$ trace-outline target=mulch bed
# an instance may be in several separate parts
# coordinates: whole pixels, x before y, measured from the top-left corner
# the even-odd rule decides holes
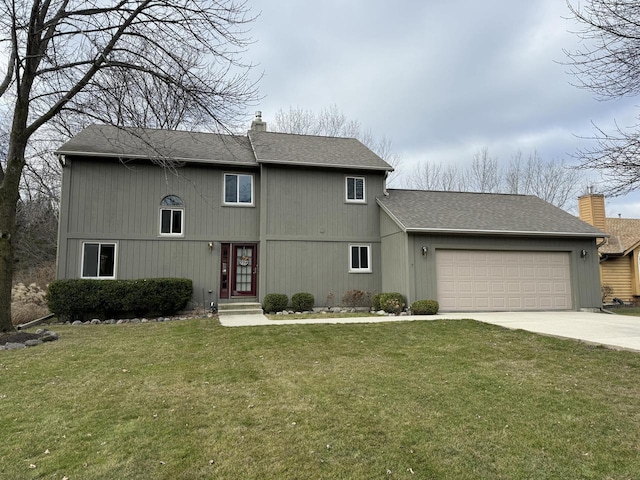
[[[0,345],[4,345],[8,343],[24,343],[28,340],[41,338],[41,336],[33,333],[19,332],[10,332],[8,333],[0,333]]]

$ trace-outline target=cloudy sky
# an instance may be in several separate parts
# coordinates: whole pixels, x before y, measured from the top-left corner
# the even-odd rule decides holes
[[[258,107],[268,123],[278,109],[296,107],[316,111],[335,105],[350,119],[357,120],[376,136],[390,138],[403,161],[401,172],[408,173],[420,160],[468,165],[479,148],[486,147],[504,166],[518,149],[525,154],[535,149],[544,158],[571,161],[569,154],[590,144],[579,137],[593,134],[592,122],[607,130],[615,120],[622,126],[635,125],[638,112],[634,99],[598,102],[590,92],[574,88],[563,64],[563,48],[571,50],[577,46],[576,27],[563,0],[510,1],[506,0],[400,0],[393,2],[378,0],[328,0],[318,1],[280,0],[269,2],[249,1],[254,13],[260,13],[250,32],[255,42],[243,58],[257,65],[254,74],[263,73],[259,88],[264,98]],[[607,214],[640,218],[640,193],[607,200]]]

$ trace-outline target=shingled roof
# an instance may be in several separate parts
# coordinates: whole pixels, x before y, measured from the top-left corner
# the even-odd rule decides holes
[[[601,254],[616,255],[626,255],[640,244],[640,219],[614,218],[605,218],[606,231],[611,235],[607,242],[599,250]]]
[[[329,137],[250,131],[248,136],[224,135],[211,133],[134,128],[124,129],[109,125],[90,125],[60,147],[55,153],[62,155],[139,159],[169,158],[178,161],[245,166],[256,166],[261,163],[272,164],[295,165],[389,171],[394,169],[360,142],[352,138]]]
[[[443,233],[463,233],[505,235],[579,237],[603,237],[608,236],[594,227],[570,214],[534,196],[521,195],[404,190],[389,190],[389,195],[377,199],[379,206],[406,232]]]
[[[286,164],[340,168],[351,168],[375,170],[392,171],[392,167],[359,141],[353,138],[332,137],[277,133],[262,131],[249,131],[248,135],[259,163]]]
[[[247,137],[209,133],[153,129],[131,128],[124,129],[109,125],[91,125],[83,130],[59,148],[55,154],[97,157],[136,158],[144,159],[169,158],[174,160],[201,163],[218,163],[244,165],[257,165]]]

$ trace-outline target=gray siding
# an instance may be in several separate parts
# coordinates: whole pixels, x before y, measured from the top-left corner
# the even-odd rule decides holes
[[[381,288],[383,292],[399,292],[405,294],[409,291],[410,280],[409,273],[408,237],[384,211],[380,210],[381,240],[381,259],[383,275]]]
[[[258,169],[246,171],[213,167],[185,166],[172,172],[150,164],[138,163],[124,165],[115,160],[69,159],[63,173],[63,194],[59,233],[58,264],[58,278],[80,278],[82,240],[117,242],[117,279],[175,276],[189,278],[194,281],[194,302],[202,304],[202,290],[212,290],[216,299],[219,287],[220,242],[259,242],[260,178]],[[224,172],[254,173],[254,207],[222,206]],[[159,212],[161,199],[168,194],[178,195],[184,201],[184,237],[164,237],[159,235]],[[214,243],[213,251],[208,247],[209,241]]]
[[[146,239],[159,237],[159,214],[160,202],[164,196],[171,194],[180,196],[185,204],[185,239],[254,241],[258,239],[259,197],[259,172],[254,170],[254,187],[255,207],[222,206],[223,184],[223,173],[239,171],[235,169],[219,169],[211,167],[184,167],[176,169],[175,173],[152,165],[140,163],[125,165],[113,160],[108,161],[93,159],[80,161],[73,159],[63,172],[69,181],[69,195],[74,207],[66,213],[66,233],[72,236],[80,235],[90,238],[104,234],[111,234],[118,238],[131,238]]]
[[[375,198],[383,194],[384,177],[383,173],[336,171],[269,166],[262,169],[262,205],[265,205],[261,226],[260,298],[269,293],[283,293],[289,295],[305,291],[313,294],[318,306],[325,305],[328,292],[334,293],[334,305],[339,305],[345,292],[354,289],[376,292],[381,290],[380,237],[379,210]],[[371,245],[372,273],[349,273],[349,247],[351,243]],[[349,203],[345,201],[345,176],[356,176],[365,177],[366,186],[365,191],[366,203]]]
[[[213,250],[209,250],[207,242],[194,241],[121,240],[117,240],[116,274],[118,279],[127,279],[173,277],[189,278],[193,281],[194,289],[193,304],[203,304],[203,294],[206,301],[210,301],[208,290],[212,290],[213,301],[217,299],[219,278],[220,248],[217,243]],[[66,250],[65,255],[68,261],[59,267],[58,278],[79,278],[81,273],[81,257],[82,239],[72,239],[66,242]],[[104,240],[102,237],[91,240]]]
[[[267,238],[289,238],[293,237],[319,239],[346,239],[379,238],[379,211],[375,197],[383,195],[383,173],[362,173],[331,171],[325,171],[318,169],[287,168],[269,167],[262,184],[266,191],[266,205],[265,214]],[[350,175],[366,177],[366,203],[346,203],[345,198],[345,177]]]
[[[408,238],[410,287],[407,291],[409,304],[418,299],[437,299],[436,280],[435,251],[439,249],[465,249],[523,251],[549,251],[570,252],[573,304],[575,309],[586,308],[599,308],[601,304],[600,284],[597,252],[594,239],[574,239],[481,237],[411,234]],[[429,246],[428,256],[422,256],[421,246]],[[582,249],[588,250],[587,257],[583,259],[579,256]]]
[[[268,241],[262,248],[262,265],[270,265],[265,274],[268,291],[263,293],[283,293],[290,297],[297,292],[308,292],[314,295],[316,307],[326,306],[329,292],[335,294],[332,306],[341,305],[342,296],[348,291],[354,289],[375,293],[380,291],[381,285],[380,242],[371,244],[372,273],[349,273],[349,261],[348,242],[318,241],[297,241]]]

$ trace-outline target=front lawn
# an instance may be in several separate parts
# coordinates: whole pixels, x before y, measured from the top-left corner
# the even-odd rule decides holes
[[[614,307],[606,308],[609,310],[617,314],[632,316],[640,316],[640,307],[629,307],[625,306],[623,307]]]
[[[57,327],[61,340],[25,350],[0,352],[0,478],[93,479],[379,479],[398,478],[443,479],[637,479],[640,454],[640,354],[606,349],[470,321],[445,321],[224,328],[211,319],[152,324]]]

